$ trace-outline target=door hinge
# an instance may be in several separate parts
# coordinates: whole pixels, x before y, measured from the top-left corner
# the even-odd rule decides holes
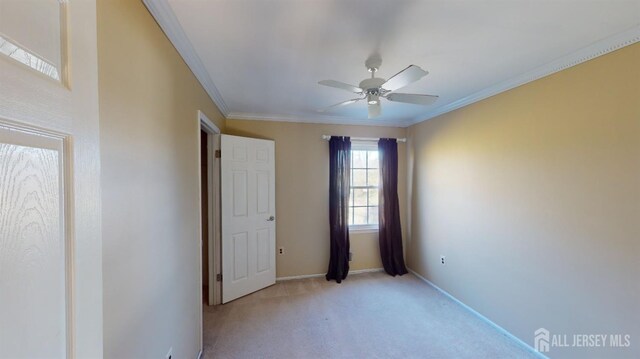
[[[215,153],[215,158],[221,158],[221,150],[216,150]]]
[[[222,280],[222,274],[217,274],[216,277],[216,281],[221,282]]]

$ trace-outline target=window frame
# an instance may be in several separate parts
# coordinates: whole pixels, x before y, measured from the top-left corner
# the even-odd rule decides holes
[[[374,151],[378,152],[378,145],[377,141],[372,141],[352,140],[351,145],[351,154],[353,157],[353,151]],[[379,229],[379,223],[374,224],[348,224],[348,228],[350,232],[377,232]],[[355,206],[351,205],[352,198],[350,198],[349,205],[349,215],[351,219],[352,213],[351,209]],[[350,166],[351,175],[353,175],[353,168]],[[380,183],[378,183],[378,190],[380,190]],[[351,183],[350,184],[350,193],[352,188]],[[378,212],[380,209],[378,205]],[[351,165],[354,163],[352,161]],[[359,186],[358,188],[363,188]],[[379,165],[378,170],[379,172]]]

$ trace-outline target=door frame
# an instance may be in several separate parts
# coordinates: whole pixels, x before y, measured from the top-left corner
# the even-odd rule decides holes
[[[208,304],[213,305],[220,304],[220,297],[221,292],[220,283],[216,281],[216,276],[220,273],[219,268],[219,238],[218,234],[220,226],[218,219],[219,215],[219,193],[219,162],[215,157],[215,152],[219,147],[219,138],[220,130],[202,111],[198,110],[197,123],[198,123],[197,130],[197,150],[199,189],[200,189],[199,204],[200,218],[202,218],[202,184],[201,180],[202,176],[201,169],[201,140],[200,131],[207,132],[207,171],[208,221],[208,236],[207,236],[209,267],[208,265],[209,283]],[[202,273],[202,240],[200,250],[200,273]],[[202,222],[199,226],[200,236],[200,240],[202,237]],[[198,300],[202,301],[202,294]],[[202,277],[199,282],[202,283]],[[210,301],[213,297],[213,303]]]
[[[220,230],[219,215],[219,173],[219,162],[215,157],[215,151],[219,149],[219,140],[220,130],[202,111],[198,110],[198,169],[199,179],[202,178],[200,156],[201,139],[200,130],[207,132],[207,161],[208,215],[208,254],[209,264],[208,268],[209,274],[209,289],[208,298],[209,305],[216,305],[221,303],[221,291],[220,282],[216,281],[216,276],[221,273],[219,267],[220,263],[219,228]],[[200,223],[200,238],[202,238],[202,223]],[[200,273],[202,273],[202,268],[203,264],[200,259]],[[200,210],[202,209],[202,199],[200,196]],[[200,181],[200,195],[202,192],[202,184]],[[202,258],[202,245],[199,257]],[[213,303],[210,302],[213,297]]]

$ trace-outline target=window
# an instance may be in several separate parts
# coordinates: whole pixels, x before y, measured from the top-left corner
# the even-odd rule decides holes
[[[378,227],[378,203],[379,181],[379,164],[377,142],[353,142],[351,153],[351,183],[349,223],[350,228],[355,229],[372,229]]]

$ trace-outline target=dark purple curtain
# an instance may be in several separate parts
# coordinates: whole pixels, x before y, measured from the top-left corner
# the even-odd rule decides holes
[[[381,138],[378,143],[378,148],[380,163],[380,177],[381,181],[379,195],[379,241],[381,257],[384,269],[390,276],[401,275],[408,273],[404,261],[403,254],[402,237],[397,188],[398,158],[397,143],[396,139],[389,139]]]
[[[349,252],[350,248],[348,222],[349,199],[350,189],[351,142],[349,137],[334,137],[329,140],[330,154],[330,183],[329,187],[330,223],[330,259],[326,279],[330,280],[334,279],[339,283],[346,278],[349,270]]]

